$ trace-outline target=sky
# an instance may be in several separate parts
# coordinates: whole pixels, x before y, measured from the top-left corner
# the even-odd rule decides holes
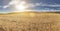
[[[17,10],[21,8],[21,7],[17,9],[15,8],[20,7],[17,5],[24,5],[25,10],[34,11],[41,11],[39,12],[45,11],[43,12],[52,11],[60,11],[60,0],[0,0],[0,13],[8,12],[19,11],[23,11],[21,10]]]

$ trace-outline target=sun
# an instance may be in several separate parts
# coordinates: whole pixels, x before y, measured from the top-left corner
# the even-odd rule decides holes
[[[20,11],[24,11],[26,8],[24,5],[20,4],[21,5],[16,5],[15,8]]]
[[[26,7],[27,9],[26,2],[24,1],[21,2],[15,5],[16,10],[21,11],[25,11]]]

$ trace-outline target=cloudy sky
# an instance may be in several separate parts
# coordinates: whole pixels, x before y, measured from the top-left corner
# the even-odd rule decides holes
[[[31,11],[60,11],[60,0],[0,0],[0,12],[13,12],[13,11],[20,11],[18,10],[19,9],[21,8],[22,9],[22,8],[25,8],[25,10],[31,10]],[[20,6],[20,8],[19,8],[19,5],[24,5],[24,7],[23,6]],[[18,9],[16,9],[17,7]],[[21,11],[21,10],[20,10]]]

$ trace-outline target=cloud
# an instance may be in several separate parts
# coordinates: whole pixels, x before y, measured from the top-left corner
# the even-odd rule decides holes
[[[60,10],[30,10],[34,12],[34,11],[37,12],[60,12]]]
[[[2,7],[4,8],[8,8],[10,6],[8,5],[4,6]]]
[[[16,4],[20,1],[16,0],[11,0],[7,5],[3,6],[3,8],[7,8],[11,6],[12,5]]]
[[[51,5],[45,4],[47,5],[42,5],[40,6],[44,6],[55,7],[60,7],[60,5]]]
[[[11,0],[7,5],[3,6],[3,8],[7,8],[11,6],[12,5],[17,6],[15,5],[22,4],[26,4],[26,2],[25,1],[15,0]]]
[[[0,8],[2,7],[1,5]]]
[[[43,2],[37,3],[28,3],[24,1],[16,0],[12,0],[6,5],[2,7],[5,8],[11,7],[12,4],[14,7],[20,4],[22,4],[26,6],[28,8],[39,6],[43,6],[52,7],[60,7],[60,5],[56,4],[55,5],[51,4],[41,3]]]
[[[29,7],[31,7],[42,6],[53,7],[60,7],[60,5],[56,4],[55,5],[53,4],[49,4],[43,3],[39,3],[31,4],[30,2]]]

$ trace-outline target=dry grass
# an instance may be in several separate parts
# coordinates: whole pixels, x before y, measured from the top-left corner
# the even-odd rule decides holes
[[[14,14],[0,15],[0,31],[60,31],[60,14],[56,13],[40,13],[34,12],[36,13],[31,12],[27,13],[29,12],[24,13],[26,12],[22,13],[18,13]]]

